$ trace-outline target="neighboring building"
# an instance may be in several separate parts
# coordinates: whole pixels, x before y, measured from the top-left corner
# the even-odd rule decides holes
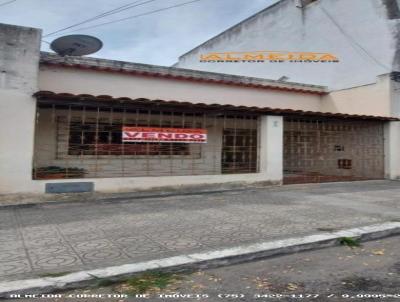
[[[377,179],[400,179],[400,126],[397,117],[398,103],[395,98],[398,85],[390,74],[382,75],[375,84],[336,92],[329,93],[326,87],[182,69],[80,57],[66,57],[40,52],[41,31],[36,29],[0,24],[0,142],[0,194],[53,192],[91,190],[106,192],[129,191],[171,186],[261,182],[268,184]]]
[[[278,80],[283,77],[295,82],[327,86],[329,90],[336,90],[376,83],[377,76],[400,70],[400,1],[396,0],[281,0],[202,44],[180,57],[176,67],[272,79]],[[220,63],[200,63],[200,56],[208,53],[243,52],[255,52],[257,51],[316,52],[333,54],[339,58],[340,63]]]

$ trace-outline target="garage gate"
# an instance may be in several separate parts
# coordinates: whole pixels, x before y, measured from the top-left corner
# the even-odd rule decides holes
[[[380,121],[352,120],[341,120],[322,118],[286,117],[284,121],[284,184],[332,182],[337,181],[347,181],[384,179],[384,123]]]

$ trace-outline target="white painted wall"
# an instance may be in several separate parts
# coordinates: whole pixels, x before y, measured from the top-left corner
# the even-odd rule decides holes
[[[331,90],[335,90],[375,83],[377,76],[391,71],[396,50],[399,20],[395,19],[388,20],[386,7],[381,0],[320,0],[309,5],[302,9],[295,6],[296,0],[282,0],[277,4],[221,34],[181,57],[176,66],[178,67],[274,79],[278,79],[283,76],[288,76],[290,81],[302,83],[315,84],[328,86]],[[265,50],[318,52],[328,52],[337,55],[340,59],[340,63],[335,64],[327,63],[228,63],[200,63],[199,58],[201,54],[212,52],[241,51],[263,51]],[[328,17],[324,10],[332,17],[333,21]]]
[[[392,116],[400,117],[400,84],[399,80],[391,80],[387,79],[390,81],[389,84],[389,90],[391,103],[390,104]]]
[[[391,122],[385,125],[385,177],[388,179],[393,179],[400,180],[400,158],[399,154],[400,146],[400,122]]]
[[[0,194],[12,192],[18,192],[26,190],[25,186],[31,183],[33,151],[35,115],[36,109],[36,100],[31,96],[38,88],[37,84],[40,42],[40,30],[1,24],[0,29],[0,119],[1,123],[0,130]]]
[[[258,182],[273,185],[277,185],[281,184],[281,180],[275,182],[267,175],[259,173],[254,173],[250,174],[209,175],[187,176],[181,176],[141,177],[107,178],[86,178],[83,180],[74,180],[70,179],[58,180],[37,180],[25,183],[25,185],[19,189],[14,189],[10,188],[6,191],[2,191],[2,194],[43,194],[45,191],[45,183],[70,183],[80,181],[89,182],[93,182],[96,192],[112,193],[123,192],[131,192],[154,189],[165,188],[174,188],[178,189],[187,186],[196,186],[218,184],[253,184]]]
[[[260,153],[260,173],[263,174],[268,175],[269,178],[280,182],[283,178],[283,128],[284,126],[283,117],[279,116],[261,116],[260,135],[261,146]]]
[[[386,125],[385,130],[385,170],[386,178],[393,179],[400,179],[400,122],[391,122]],[[392,116],[400,117],[400,82],[393,80],[388,79],[389,83],[389,87],[388,89],[390,96],[391,103],[390,104],[390,108]]]

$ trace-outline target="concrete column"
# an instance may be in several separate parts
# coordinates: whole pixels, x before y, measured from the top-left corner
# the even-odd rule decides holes
[[[279,116],[261,116],[260,131],[260,173],[265,175],[265,179],[267,179],[271,181],[282,182],[283,178],[283,117]]]
[[[400,151],[399,153],[400,147],[400,122],[390,122],[385,125],[385,178],[390,179],[396,180],[400,180]]]
[[[32,96],[38,89],[38,74],[40,51],[41,31],[37,29],[0,24],[0,119],[2,123],[0,130],[0,194],[19,193],[27,190],[32,184],[32,167],[36,105],[36,101]]]

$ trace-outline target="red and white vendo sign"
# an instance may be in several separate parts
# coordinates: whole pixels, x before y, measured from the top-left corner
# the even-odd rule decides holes
[[[187,143],[207,143],[207,130],[203,129],[195,129],[173,128],[165,128],[143,127],[123,127],[123,134],[122,136],[123,142],[164,142]]]

